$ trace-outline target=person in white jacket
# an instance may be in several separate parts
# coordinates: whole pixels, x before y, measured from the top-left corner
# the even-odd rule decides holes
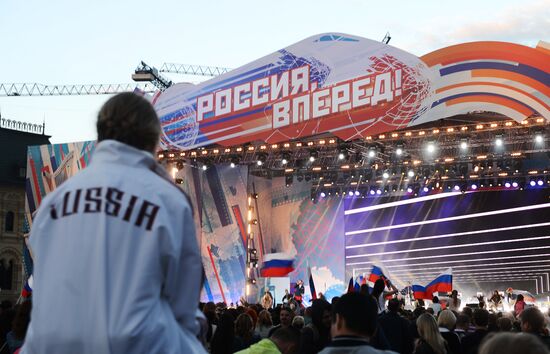
[[[98,144],[93,154],[91,164],[44,198],[32,226],[30,242],[34,257],[34,279],[32,316],[22,353],[80,353],[205,353],[197,337],[199,326],[196,316],[203,272],[195,231],[192,208],[185,194],[171,182],[169,177],[153,156],[159,140],[160,124],[154,109],[145,98],[125,92],[108,100],[97,115]]]

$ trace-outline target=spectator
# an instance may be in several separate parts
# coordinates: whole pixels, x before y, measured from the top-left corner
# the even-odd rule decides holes
[[[398,311],[400,307],[400,303],[398,299],[392,299],[388,301],[388,311],[379,318],[378,322],[384,333],[389,344],[389,348],[393,351],[403,354],[412,353],[414,346],[413,339],[409,327],[409,322],[404,318],[399,315]]]
[[[293,319],[292,323],[292,327],[300,331],[304,328],[305,324],[305,322],[304,317],[300,316],[295,316]]]
[[[353,292],[343,295],[334,305],[332,309],[331,320],[331,329],[332,339],[331,343],[320,352],[320,354],[343,354],[347,353],[368,354],[376,354],[393,353],[393,352],[377,350],[369,344],[369,340],[376,329],[377,325],[377,320],[378,306],[374,298],[360,293]]]
[[[439,303],[439,299],[437,296],[433,296],[432,301],[432,303],[429,308],[433,309],[433,315],[437,317],[438,315],[441,310],[441,304]]]
[[[248,348],[238,352],[237,354],[298,354],[299,338],[298,332],[291,328],[280,328],[274,332],[272,336],[268,339],[264,339]]]
[[[479,354],[519,354],[517,353],[526,354],[550,354],[550,351],[533,335],[522,333],[514,333],[506,332],[504,333],[491,333],[483,343],[479,350]]]
[[[508,332],[512,331],[512,320],[508,317],[502,317],[498,319],[497,320],[497,325],[498,331],[503,332]]]
[[[294,313],[291,309],[287,307],[284,307],[280,309],[279,316],[279,324],[271,329],[268,334],[268,337],[272,337],[271,336],[277,329],[282,328],[286,328],[291,327],[293,318],[294,317]]]
[[[522,332],[529,333],[539,338],[542,343],[550,350],[550,338],[547,333],[545,326],[545,320],[544,316],[541,311],[534,307],[523,310],[520,316],[521,328]]]
[[[515,304],[514,307],[514,313],[516,317],[518,319],[525,308],[525,304],[523,295],[522,294],[518,294],[520,295],[517,295],[517,299]]]
[[[470,326],[470,317],[463,313],[458,315],[455,327],[455,332],[459,337],[462,341],[462,338],[468,334]]]
[[[378,313],[380,314],[385,311],[385,302],[386,297],[396,294],[398,291],[394,287],[392,291],[385,291],[386,284],[383,278],[378,278],[375,283],[371,294],[377,302]]]
[[[448,309],[444,309],[439,314],[438,321],[439,331],[442,336],[446,341],[448,345],[449,350],[449,354],[461,354],[461,345],[459,336],[454,332],[454,330],[456,323],[456,317],[452,311]]]
[[[233,342],[233,352],[239,351],[247,348],[261,340],[260,336],[254,333],[254,327],[252,318],[246,313],[241,313],[237,318],[235,322],[235,334]]]
[[[458,298],[458,292],[457,290],[453,290],[451,294],[451,298],[449,304],[449,309],[452,311],[456,312],[460,311],[461,301],[462,300]]]
[[[432,315],[425,313],[418,318],[416,322],[420,338],[417,342],[415,349],[415,354],[448,354],[448,349],[446,343],[439,331],[435,319]]]
[[[228,310],[219,318],[218,325],[216,331],[213,336],[211,342],[211,354],[229,354],[233,353],[233,345],[235,334],[235,324],[234,326],[235,319]]]
[[[22,353],[121,353],[166,352],[204,353],[204,349],[197,337],[200,327],[196,318],[203,270],[196,234],[192,207],[183,191],[173,183],[173,179],[155,159],[161,130],[160,122],[154,109],[147,99],[129,92],[112,96],[99,111],[97,122],[98,141],[90,164],[50,193],[42,202],[34,220],[29,238],[34,263],[33,312]]]
[[[473,313],[473,323],[475,327],[475,331],[473,333],[469,334],[462,339],[462,348],[464,354],[478,354],[478,349],[482,341],[487,334],[489,312],[483,309],[476,309]]]
[[[326,300],[313,300],[311,308],[311,323],[304,327],[301,334],[300,352],[304,354],[317,353],[325,347],[330,341],[331,317],[331,305]]]
[[[256,327],[256,334],[257,334],[262,338],[267,338],[270,330],[273,326],[271,315],[267,310],[263,310],[259,313],[258,317],[258,321]]]

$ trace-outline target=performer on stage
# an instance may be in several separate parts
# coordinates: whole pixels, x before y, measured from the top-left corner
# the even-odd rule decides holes
[[[451,298],[449,302],[449,309],[453,311],[459,312],[460,311],[461,299],[458,298],[458,294],[457,290],[453,290],[451,294]]]
[[[264,295],[262,296],[261,303],[262,307],[267,310],[271,309],[273,306],[273,297],[271,293],[270,292],[268,286],[267,288],[266,286]]]
[[[285,289],[285,294],[282,299],[282,300],[283,305],[288,305],[291,299],[292,299],[292,295],[289,293],[288,289]]]
[[[491,309],[496,312],[500,309],[502,309],[502,305],[503,297],[499,294],[498,290],[494,290],[494,292],[492,296],[489,300],[490,304],[490,309]]]
[[[302,302],[302,298],[305,291],[304,284],[302,280],[298,280],[295,286],[294,287],[294,298],[295,300],[301,308]]]

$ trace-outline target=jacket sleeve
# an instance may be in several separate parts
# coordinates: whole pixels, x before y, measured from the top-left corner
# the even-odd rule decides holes
[[[180,224],[174,218],[174,222],[179,225],[169,230],[175,234],[169,236],[175,238],[173,245],[180,248],[174,253],[170,253],[174,256],[168,257],[165,267],[165,282],[163,290],[163,294],[167,299],[177,321],[183,329],[195,334],[199,332],[199,324],[195,317],[196,310],[199,304],[199,298],[202,285],[203,268],[196,236],[194,221],[190,207],[186,205]]]

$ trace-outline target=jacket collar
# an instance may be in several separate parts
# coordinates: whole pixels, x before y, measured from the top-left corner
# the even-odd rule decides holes
[[[103,140],[97,144],[91,159],[91,164],[113,164],[131,166],[139,166],[148,169],[166,179],[171,181],[171,179],[166,170],[161,165],[157,163],[153,155],[149,152],[135,148],[129,145],[113,140]]]

